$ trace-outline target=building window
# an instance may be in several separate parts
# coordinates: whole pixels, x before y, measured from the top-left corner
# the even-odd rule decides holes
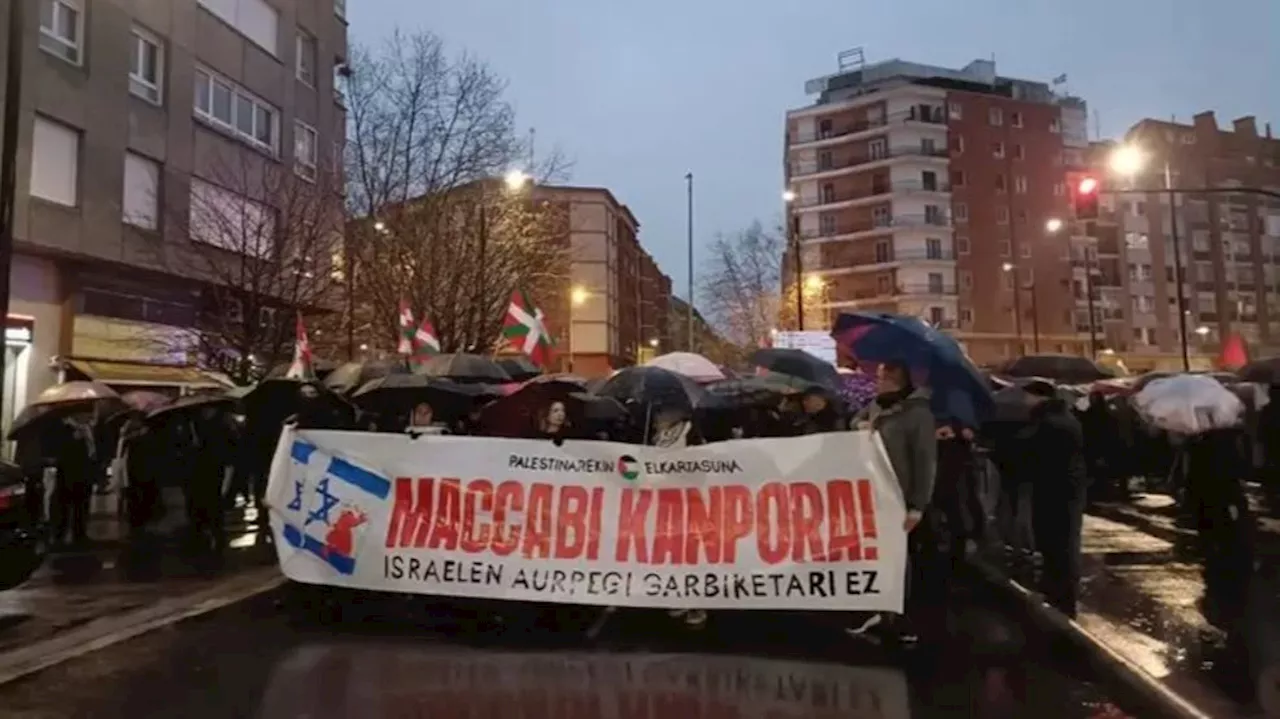
[[[30,177],[30,195],[59,204],[74,207],[78,202],[78,169],[80,146],[80,132],[59,123],[36,116],[33,128],[32,151],[32,161]]]
[[[965,187],[965,174],[963,170],[951,170],[951,184],[953,188]]]
[[[129,76],[131,93],[158,106],[162,102],[163,68],[164,55],[162,42],[150,33],[136,26],[133,30],[131,63]]]
[[[1050,120],[1050,125],[1049,129],[1051,133],[1060,133],[1061,129],[1060,119],[1055,117]]]
[[[1023,120],[1021,112],[1015,111],[1011,113],[1011,126],[1015,128],[1023,128]]]
[[[274,211],[266,205],[193,177],[191,181],[189,227],[191,240],[248,256],[267,257],[275,244],[276,215]]]
[[[122,208],[122,220],[128,224],[148,230],[158,229],[159,185],[159,164],[133,152],[126,152],[124,166],[124,182]]]
[[[347,75],[347,67],[344,61],[340,59],[335,59],[333,67],[333,85],[334,99],[335,103],[341,107],[345,108],[345,93],[344,89]]]
[[[960,322],[964,325],[970,325],[973,321],[973,311],[969,308],[962,308],[960,311]]]
[[[1053,188],[1053,192],[1054,196],[1061,196],[1065,195],[1065,184],[1060,182],[1054,184]]]
[[[997,141],[992,143],[992,153],[994,158],[999,159],[1003,159],[1005,156],[1005,147],[1003,142]]]
[[[961,287],[966,290],[972,289],[973,284],[973,279],[972,272],[968,270],[962,270],[960,273]]]
[[[989,108],[989,124],[993,126],[999,126],[1003,125],[1003,116],[1002,109],[997,107]]]
[[[40,48],[78,66],[82,63],[83,35],[83,9],[80,0],[40,0]]]
[[[970,252],[970,248],[969,237],[962,235],[957,235],[955,238],[955,244],[958,255],[968,255]]]
[[[948,112],[950,120],[959,120],[963,119],[963,108],[961,104],[957,102],[950,102],[948,105]]]
[[[314,180],[316,175],[318,144],[318,137],[315,129],[301,122],[295,122],[295,132],[294,136],[295,142],[295,172],[301,177],[308,180]]]
[[[943,259],[942,240],[937,238],[926,238],[926,259],[937,260]]]
[[[930,324],[937,326],[941,326],[945,320],[945,315],[944,308],[935,306],[931,306],[929,309]],[[941,281],[939,278],[939,286],[941,285]]]
[[[315,37],[299,28],[296,35],[295,49],[296,55],[296,76],[299,81],[314,89],[316,80],[316,69],[317,47]]]
[[[1026,194],[1027,192],[1028,182],[1026,176],[1019,175],[1015,177],[1015,192],[1018,194]]]
[[[999,194],[1005,193],[1007,189],[1006,182],[1006,176],[1002,173],[997,173],[994,178],[994,183],[995,191]]]
[[[836,234],[836,215],[828,213],[819,214],[819,234],[822,236],[828,236]]]
[[[950,142],[952,154],[957,155],[962,155],[964,152],[965,146],[963,134],[962,136],[957,134],[952,137]]]
[[[1004,239],[999,242],[998,248],[1000,257],[1007,258],[1011,256],[1011,244],[1008,239]]]
[[[278,152],[279,114],[276,108],[257,98],[230,81],[206,69],[198,68],[196,72],[194,106],[198,117],[222,130],[235,135],[247,143],[275,154]]]
[[[968,209],[966,203],[955,203],[953,206],[953,220],[959,222],[968,222]]]
[[[1013,144],[1013,156],[1015,160],[1025,160],[1025,152],[1023,144]]]
[[[265,0],[198,0],[199,5],[272,55],[278,57],[278,12]]]
[[[1031,244],[1027,243],[1020,243],[1019,249],[1019,253],[1022,258],[1026,259],[1030,259],[1032,256],[1032,248]]]
[[[1006,206],[998,206],[996,209],[996,218],[998,224],[1009,224],[1009,208]]]
[[[891,245],[886,241],[879,241],[874,245],[875,261],[878,265],[892,261],[892,256]]]

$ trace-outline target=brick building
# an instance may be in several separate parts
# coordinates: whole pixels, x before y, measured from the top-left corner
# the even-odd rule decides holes
[[[993,61],[977,60],[958,70],[893,60],[872,65],[848,65],[835,74],[809,81],[805,90],[818,96],[815,104],[787,112],[786,162],[790,231],[800,239],[803,273],[821,278],[827,315],[844,310],[879,310],[918,316],[956,335],[977,362],[989,362],[1029,352],[1080,352],[1088,342],[1075,329],[1070,242],[1065,232],[1045,229],[1069,210],[1063,170],[1083,161],[1087,113],[1083,101],[1055,94],[1049,84],[998,76]]]
[[[535,298],[545,313],[548,328],[555,338],[562,367],[590,377],[606,375],[613,369],[634,364],[639,360],[670,347],[668,324],[671,281],[639,243],[639,223],[629,209],[605,188],[541,185],[533,189],[534,200],[557,202],[567,207],[571,269],[569,282],[557,296]],[[580,290],[581,304],[573,304],[574,289]]]
[[[1213,112],[1198,113],[1189,124],[1145,118],[1124,134],[1123,146],[1136,149],[1144,160],[1136,175],[1118,176],[1108,162],[1118,143],[1097,146],[1091,164],[1109,190],[1152,190],[1120,194],[1104,193],[1097,261],[1103,278],[1102,297],[1118,307],[1102,318],[1109,347],[1129,358],[1129,364],[1141,367],[1182,365],[1172,235],[1176,225],[1185,280],[1183,288],[1189,353],[1194,364],[1205,366],[1218,352],[1223,338],[1237,332],[1260,354],[1274,353],[1280,342],[1280,200],[1242,193],[1196,193],[1195,189],[1242,187],[1280,191],[1280,141],[1274,138],[1269,124],[1260,128],[1252,115],[1234,120],[1230,129],[1221,129]],[[1189,191],[1176,194],[1172,205],[1165,187],[1166,169],[1172,187]]]

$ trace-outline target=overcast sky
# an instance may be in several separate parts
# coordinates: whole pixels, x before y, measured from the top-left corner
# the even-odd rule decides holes
[[[861,46],[868,62],[897,58],[957,68],[976,58],[995,57],[999,74],[1045,81],[1066,72],[1069,91],[1084,97],[1099,119],[1103,136],[1117,135],[1142,117],[1189,119],[1197,111],[1213,109],[1221,124],[1250,113],[1280,136],[1280,0],[915,0],[901,3],[832,0],[349,0],[351,43],[379,42],[395,28],[431,30],[456,50],[475,52],[510,82],[509,95],[523,127],[535,127],[538,147],[558,147],[574,162],[572,183],[609,187],[641,221],[641,239],[682,294],[686,286],[684,173],[693,172],[696,179],[695,243],[705,243],[719,232],[733,232],[757,218],[770,223],[780,217],[783,112],[809,102],[802,90],[805,80],[835,71],[838,51]]]

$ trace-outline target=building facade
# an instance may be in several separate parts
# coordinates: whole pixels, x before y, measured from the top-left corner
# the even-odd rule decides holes
[[[533,199],[556,203],[567,208],[570,262],[569,282],[557,296],[536,298],[545,315],[549,331],[554,335],[563,368],[585,376],[602,376],[619,367],[633,365],[670,348],[668,324],[671,282],[638,241],[640,225],[629,209],[604,188],[540,185],[533,189]]]
[[[197,189],[248,209],[264,198],[238,198],[214,182],[212,167],[243,157],[263,168],[277,165],[313,178],[318,165],[330,164],[344,137],[345,114],[335,81],[348,53],[344,0],[21,0],[26,3],[21,98],[0,98],[2,102],[20,101],[15,240],[8,336],[26,340],[24,344],[7,341],[6,415],[68,370],[118,384],[180,385],[199,381],[199,375],[173,368],[146,372],[133,365],[157,363],[186,364],[195,360],[167,338],[195,322],[202,301],[200,287],[179,277],[173,261],[193,241],[180,220]],[[8,8],[0,16],[0,33],[7,33]]]
[[[1174,238],[1176,232],[1184,280],[1182,296],[1189,354],[1197,366],[1207,366],[1219,351],[1224,338],[1238,333],[1257,354],[1275,354],[1280,344],[1280,199],[1246,193],[1196,192],[1203,189],[1252,188],[1280,192],[1280,140],[1251,116],[1235,119],[1228,130],[1220,127],[1213,112],[1202,112],[1187,123],[1146,119],[1132,126],[1121,142],[1100,147],[1094,158],[1094,171],[1105,177],[1102,225],[1115,227],[1115,240],[1098,243],[1098,260],[1114,291],[1121,309],[1106,320],[1110,345],[1140,367],[1182,365]],[[1119,146],[1135,149],[1144,160],[1134,174],[1118,176],[1108,159]],[[1166,180],[1179,193],[1164,193]]]
[[[1068,210],[1064,171],[1086,147],[1084,102],[1055,94],[1049,84],[998,76],[994,62],[977,60],[958,70],[893,60],[873,65],[857,65],[807,83],[805,90],[818,96],[815,104],[787,112],[786,148],[789,230],[799,241],[803,273],[820,279],[827,318],[845,310],[873,310],[915,315],[956,335],[977,362],[990,362],[1029,352],[1081,352],[1084,342],[1075,327],[1069,240],[1056,223]]]

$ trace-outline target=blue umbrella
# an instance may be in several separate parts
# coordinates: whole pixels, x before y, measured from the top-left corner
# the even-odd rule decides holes
[[[861,360],[875,362],[902,361],[915,373],[924,373],[932,392],[932,408],[939,419],[958,422],[974,429],[994,411],[994,403],[986,381],[955,340],[914,317],[885,313],[845,313],[837,317],[832,336]]]

